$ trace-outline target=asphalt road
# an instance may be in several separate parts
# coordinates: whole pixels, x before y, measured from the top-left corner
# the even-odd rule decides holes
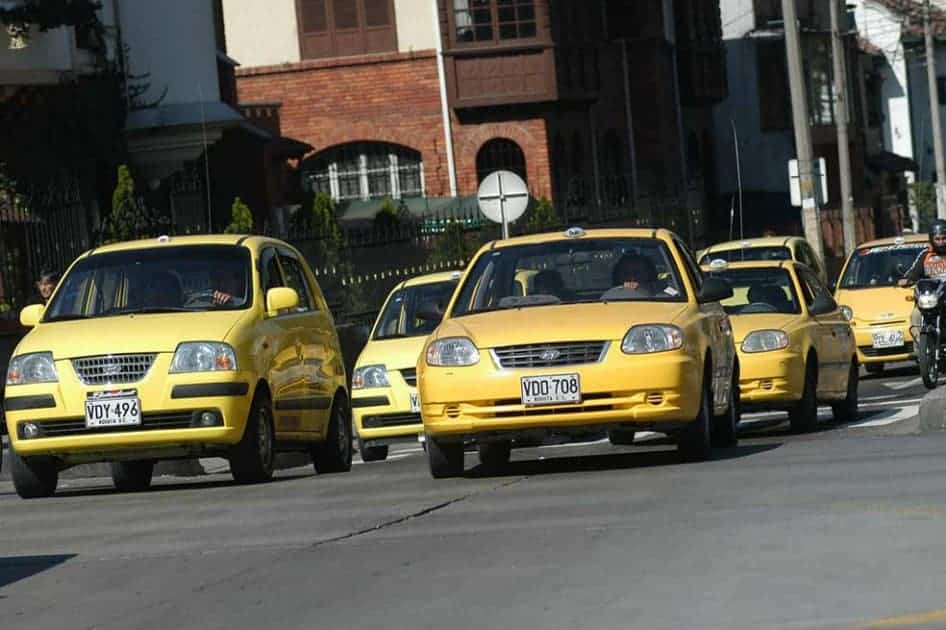
[[[893,627],[946,624],[941,576],[946,575],[946,435],[917,435],[916,409],[923,392],[914,370],[862,381],[862,417],[845,427],[832,423],[827,414],[819,432],[801,436],[789,435],[783,415],[748,415],[739,445],[702,464],[680,464],[672,448],[653,435],[640,446],[617,448],[601,442],[516,451],[507,472],[489,477],[474,468],[466,478],[433,482],[420,449],[407,446],[386,463],[356,465],[350,474],[315,477],[308,468],[284,471],[272,485],[234,487],[226,474],[189,479],[161,478],[148,494],[118,494],[102,479],[67,479],[55,499],[19,501],[8,482],[0,485],[0,628],[176,629],[447,628],[571,629],[576,628],[750,628]]]

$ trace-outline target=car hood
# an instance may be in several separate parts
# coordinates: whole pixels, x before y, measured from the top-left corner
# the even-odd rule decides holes
[[[247,311],[218,311],[208,312],[128,315],[82,320],[42,323],[29,332],[17,348],[17,354],[48,351],[53,353],[55,359],[69,359],[75,357],[144,352],[173,352],[179,343],[187,341],[224,341],[228,333],[241,318],[247,315]]]
[[[752,332],[760,330],[784,330],[801,316],[796,314],[768,313],[760,313],[756,314],[732,315],[729,316],[733,333],[734,342],[738,345]]]
[[[375,340],[369,341],[362,351],[355,366],[360,367],[370,365],[384,365],[387,370],[400,370],[414,368],[427,338],[426,336],[411,337],[398,339]]]
[[[591,340],[621,340],[631,326],[639,324],[660,323],[673,323],[688,306],[684,303],[622,302],[556,305],[500,310],[448,319],[444,321],[435,333],[437,338],[464,336],[471,338],[477,347],[483,349],[511,345]]]
[[[906,300],[913,292],[912,288],[894,287],[878,287],[854,290],[848,289],[842,289],[837,292],[836,299],[839,305],[846,305],[852,309],[854,316],[854,322],[877,323],[908,320],[914,306],[913,302]]]

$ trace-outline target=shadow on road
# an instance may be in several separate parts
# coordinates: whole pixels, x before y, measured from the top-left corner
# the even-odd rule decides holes
[[[903,377],[915,377],[919,375],[918,367],[914,364],[905,364],[895,367],[885,368],[882,372],[874,374],[868,373],[864,369],[860,376],[860,381],[885,380],[892,378]]]
[[[0,557],[0,588],[43,572],[74,558],[77,554],[65,554],[63,555],[28,556]]]
[[[118,491],[106,480],[101,480],[102,486],[95,487],[87,486],[79,488],[59,488],[55,494],[55,498],[76,497],[82,497],[132,494],[137,495],[156,495],[187,490],[198,490],[205,491],[209,489],[239,487],[237,483],[229,479],[223,480],[219,479],[199,481],[200,477],[190,477],[191,481],[160,484],[153,485],[149,490],[135,493],[123,493]],[[313,472],[275,476],[268,484],[281,483],[316,476]]]
[[[479,465],[466,472],[465,476],[471,478],[515,476],[533,476],[563,473],[586,472],[596,472],[612,470],[625,470],[682,464],[681,456],[674,450],[662,450],[642,452],[624,452],[600,455],[567,456],[511,462],[497,471]],[[781,446],[781,442],[761,445],[748,445],[715,450],[712,461],[718,461],[742,458],[773,450]]]

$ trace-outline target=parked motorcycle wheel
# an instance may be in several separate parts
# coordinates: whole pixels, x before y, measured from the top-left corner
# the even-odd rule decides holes
[[[937,348],[937,341],[931,333],[921,333],[918,340],[917,349],[917,357],[921,375],[924,385],[930,390],[934,389],[937,385],[939,373],[939,364]]]

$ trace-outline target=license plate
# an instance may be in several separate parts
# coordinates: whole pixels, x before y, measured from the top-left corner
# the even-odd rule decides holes
[[[85,406],[86,424],[87,428],[122,426],[135,426],[141,424],[140,399],[136,396],[98,396],[87,399]]]
[[[881,330],[872,332],[873,348],[879,349],[904,346],[904,338],[903,331],[899,330]]]
[[[521,377],[521,392],[523,405],[544,405],[581,402],[581,392],[579,374],[566,374],[562,375],[544,376]]]
[[[416,392],[410,392],[410,397],[411,413],[420,413],[420,407],[419,394]]]

